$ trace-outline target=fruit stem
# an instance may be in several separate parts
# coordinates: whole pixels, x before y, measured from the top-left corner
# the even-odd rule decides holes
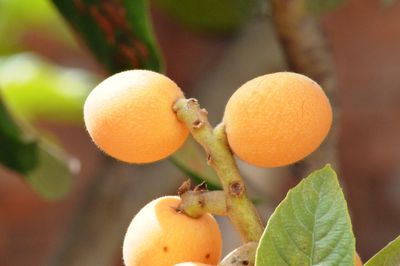
[[[225,216],[227,215],[227,210],[226,205],[225,196],[223,191],[188,191],[180,195],[182,202],[178,209],[182,210],[186,214],[192,217],[196,218],[200,216],[205,213],[211,213],[216,215]]]
[[[195,140],[204,148],[208,155],[207,159],[209,164],[214,168],[219,178],[224,190],[227,214],[233,224],[239,232],[244,242],[259,241],[263,231],[263,226],[260,218],[254,206],[251,201],[247,196],[245,183],[239,172],[236,162],[230,149],[226,137],[224,124],[219,124],[214,130],[208,120],[206,109],[201,109],[196,99],[179,99],[174,106],[174,110],[177,114],[179,120],[185,123],[188,127]]]

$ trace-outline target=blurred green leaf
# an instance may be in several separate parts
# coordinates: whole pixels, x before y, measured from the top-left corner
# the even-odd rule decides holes
[[[329,165],[322,169],[314,172],[299,183],[296,187],[289,191],[286,197],[279,205],[271,216],[261,239],[256,255],[256,266],[303,265],[354,265],[355,247],[355,241],[346,202],[335,173]]]
[[[307,7],[310,12],[316,14],[322,14],[333,10],[341,6],[346,3],[347,0],[306,0]]]
[[[37,192],[42,197],[48,200],[53,200],[61,198],[70,190],[71,186],[72,175],[76,174],[79,170],[79,163],[77,160],[67,156],[61,149],[54,145],[42,140],[39,145],[38,158],[38,164],[34,170],[28,173],[25,177],[26,182],[29,183],[33,190]]]
[[[0,57],[0,78],[1,88],[5,100],[12,111],[17,115],[29,120],[40,119],[52,120],[57,122],[82,123],[83,104],[86,98],[91,89],[98,83],[99,78],[85,71],[77,69],[57,67],[32,54],[25,53],[15,55],[6,57]]]
[[[15,53],[24,49],[24,39],[31,33],[37,35],[45,32],[46,36],[51,36],[51,40],[57,40],[72,47],[77,47],[76,43],[69,31],[64,22],[57,13],[50,1],[44,0],[29,0],[29,5],[26,0],[0,0],[0,35],[3,37],[0,43],[0,55]]]
[[[399,1],[397,0],[381,0],[381,4],[385,7],[389,7],[396,3],[397,2]]]
[[[396,266],[400,265],[400,236],[399,236],[380,251],[375,255],[367,262],[366,261],[365,266]]]
[[[237,29],[249,18],[257,3],[257,0],[204,0],[200,1],[196,0],[152,0],[157,6],[182,23],[195,29],[212,32],[230,32]]]
[[[169,157],[169,160],[179,169],[193,181],[198,184],[204,181],[206,183],[209,190],[218,190],[222,189],[218,177],[210,166],[207,165],[205,155],[204,153],[193,139],[194,138],[189,137],[185,143],[179,150]]]
[[[37,134],[30,128],[14,118],[7,109],[0,92],[0,163],[6,167],[21,174],[26,182],[42,197],[46,199],[57,199],[62,197],[69,191],[71,184],[71,177],[79,171],[79,165],[76,160],[68,156],[59,148],[54,144],[52,144],[43,138],[38,138]]]
[[[53,0],[54,3],[65,18],[80,35],[100,62],[112,73],[114,73],[129,69],[137,68],[148,69],[156,71],[162,71],[162,64],[150,21],[149,17],[148,4],[146,0],[132,0],[114,1],[92,0],[67,1],[63,0]]]
[[[1,93],[0,94],[0,163],[9,168],[22,174],[26,174],[27,173],[36,167],[38,159],[37,148],[37,141],[33,137],[26,134],[21,130],[8,111],[3,100]]]

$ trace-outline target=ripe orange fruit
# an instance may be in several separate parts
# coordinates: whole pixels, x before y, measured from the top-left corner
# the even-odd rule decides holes
[[[190,217],[176,210],[182,200],[178,197],[174,196],[165,196],[152,201],[139,211],[130,224],[124,239],[123,248],[123,258],[126,266],[168,266],[183,262],[192,261],[208,264],[217,264],[221,256],[222,245],[221,234],[217,223],[210,214],[206,214],[196,219]]]
[[[213,265],[200,263],[194,262],[185,262],[183,263],[176,264],[173,266],[211,266]]]
[[[177,150],[187,138],[188,130],[186,126],[178,120],[172,108],[176,100],[184,97],[180,88],[171,80],[165,76],[155,72],[144,70],[130,70],[113,75],[102,82],[93,90],[87,98],[84,107],[84,118],[87,129],[91,137],[101,150],[113,157],[129,163],[146,163],[155,161],[165,158]]]
[[[224,120],[228,141],[231,148],[238,157],[247,162],[262,167],[276,167],[290,164],[302,159],[318,148],[328,133],[332,122],[332,110],[328,99],[319,85],[309,78],[303,75],[289,72],[279,72],[258,77],[243,84],[230,98],[225,109]]]
[[[359,255],[357,254],[359,253],[356,253],[355,258],[355,266],[362,266],[362,264],[363,266],[362,261]]]

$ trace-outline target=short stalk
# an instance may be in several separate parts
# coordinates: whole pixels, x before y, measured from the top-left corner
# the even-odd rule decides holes
[[[262,235],[263,227],[261,220],[254,206],[247,195],[245,184],[240,174],[228,144],[223,123],[213,129],[208,121],[207,112],[205,109],[201,109],[196,99],[181,99],[176,102],[174,108],[179,119],[187,125],[196,141],[204,148],[207,153],[207,158],[208,162],[214,169],[217,173],[224,190],[227,214],[233,224],[240,233],[244,242],[258,241]]]
[[[178,209],[182,210],[186,214],[192,217],[196,218],[200,216],[205,213],[209,213],[222,216],[227,216],[227,210],[224,192],[222,191],[188,191],[181,195],[182,202]]]

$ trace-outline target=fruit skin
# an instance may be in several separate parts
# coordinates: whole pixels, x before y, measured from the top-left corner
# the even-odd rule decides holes
[[[123,258],[126,266],[171,266],[178,263],[192,261],[216,265],[220,259],[222,250],[222,245],[221,234],[218,225],[214,219],[210,214],[203,215],[199,218],[195,219],[177,211],[176,209],[181,201],[180,197],[172,196],[166,196],[154,200],[141,209],[132,221],[126,233],[123,245]]]
[[[362,261],[359,255],[357,254],[359,253],[356,253],[355,258],[355,266],[362,266],[362,264],[363,266]]]
[[[303,75],[290,72],[279,72],[261,76],[251,80],[242,85],[230,98],[225,109],[224,120],[228,141],[231,148],[238,157],[247,162],[262,167],[276,167],[290,164],[302,159],[318,148],[328,133],[332,122],[332,110],[328,99],[319,85],[314,81]]]
[[[155,72],[144,70],[130,70],[113,75],[102,82],[93,90],[87,98],[84,107],[84,118],[87,129],[91,137],[98,147],[106,153],[115,158],[130,163],[148,163],[163,159],[177,150],[184,142],[188,135],[188,129],[183,123],[179,122],[172,108],[176,99],[184,97],[180,88],[171,80],[165,76]]]
[[[173,266],[212,266],[214,265],[200,263],[194,262],[187,262],[183,263],[176,264]]]

